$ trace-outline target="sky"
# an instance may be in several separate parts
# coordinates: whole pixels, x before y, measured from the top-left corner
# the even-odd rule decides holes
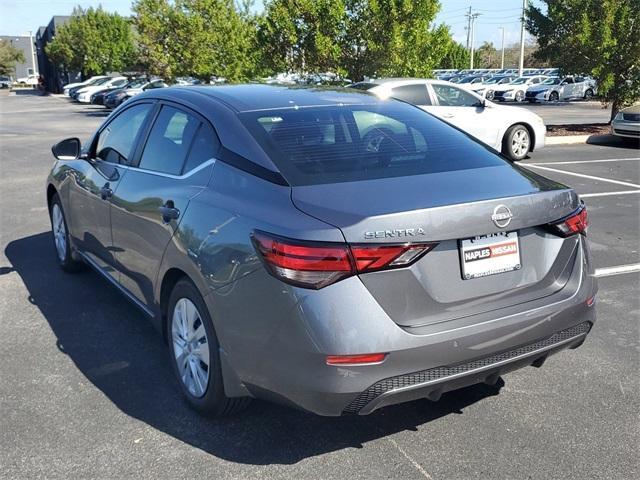
[[[480,14],[475,23],[475,44],[476,48],[486,41],[493,42],[496,47],[500,49],[501,39],[501,26],[505,28],[505,44],[508,45],[519,42],[520,36],[519,19],[523,0],[441,0],[441,10],[435,22],[448,24],[455,39],[466,45],[466,20],[465,13],[471,5],[472,11]],[[40,26],[47,25],[53,15],[68,15],[77,4],[85,7],[102,5],[106,10],[117,12],[122,15],[131,15],[131,0],[0,0],[0,35],[27,35],[30,29],[34,34]],[[256,8],[261,10],[262,0],[256,0]]]

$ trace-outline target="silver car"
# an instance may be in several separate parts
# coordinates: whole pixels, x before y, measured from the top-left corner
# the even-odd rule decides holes
[[[596,82],[592,79],[588,77],[572,76],[568,76],[563,78],[557,77],[552,77],[547,79],[538,85],[530,87],[526,92],[525,99],[531,103],[538,101],[565,101],[579,99],[590,100],[596,93]]]
[[[502,374],[527,365],[540,366],[553,353],[581,345],[594,323],[596,283],[586,235],[587,211],[574,190],[517,166],[468,135],[416,107],[397,100],[383,100],[362,91],[251,85],[160,89],[142,93],[115,110],[82,149],[77,138],[65,140],[52,147],[56,160],[46,184],[56,257],[64,270],[75,271],[87,264],[115,286],[153,322],[167,343],[177,383],[190,404],[200,412],[217,416],[240,410],[252,397],[276,401],[323,415],[367,414],[387,405],[422,398],[437,400],[443,392],[480,382],[495,383]]]

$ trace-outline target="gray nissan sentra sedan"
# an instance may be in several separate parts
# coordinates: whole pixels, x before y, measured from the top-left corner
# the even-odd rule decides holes
[[[396,100],[382,100],[363,92],[254,85],[246,86],[170,88],[141,94],[114,111],[84,146],[74,137],[52,147],[56,160],[46,185],[57,259],[64,270],[73,271],[88,263],[150,317],[167,342],[178,383],[189,403],[204,414],[221,415],[243,408],[251,397],[277,401],[323,415],[366,414],[387,405],[422,398],[437,400],[441,393],[479,382],[494,383],[504,373],[529,365],[540,366],[552,353],[581,345],[594,322],[596,286],[586,233],[588,213],[574,190],[514,165],[466,134],[415,107]]]

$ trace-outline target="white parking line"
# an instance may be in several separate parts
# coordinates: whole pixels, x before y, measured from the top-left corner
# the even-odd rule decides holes
[[[588,198],[608,196],[612,196],[632,194],[636,194],[640,193],[640,190],[626,190],[628,191],[609,192],[605,192],[585,194],[578,195],[582,198]]]
[[[631,273],[640,272],[640,263],[635,264],[625,265],[603,268],[599,268],[595,270],[595,277],[604,277],[623,274]]]
[[[627,182],[600,177],[562,170],[531,164],[526,165],[533,168],[534,168],[563,174],[573,176],[584,178],[616,184],[640,189],[640,185]]]
[[[567,165],[571,164],[594,163],[616,162],[623,161],[640,161],[640,157],[633,157],[629,158],[604,159],[588,160],[572,161],[550,162],[535,162],[527,164],[522,165]]]

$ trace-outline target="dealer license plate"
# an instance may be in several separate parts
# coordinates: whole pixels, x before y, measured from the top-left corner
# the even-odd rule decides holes
[[[460,250],[463,279],[467,280],[517,270],[521,268],[520,252],[517,232],[500,232],[462,240],[460,244]]]

